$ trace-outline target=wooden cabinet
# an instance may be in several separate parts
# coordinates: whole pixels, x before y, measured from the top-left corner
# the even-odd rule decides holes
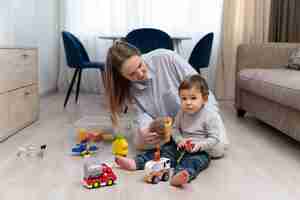
[[[0,113],[1,111],[0,120],[0,142],[19,130],[29,125],[38,119],[39,111],[38,79],[38,53],[36,48],[0,48],[0,65],[1,69],[0,78]]]
[[[8,108],[9,102],[8,94],[3,94],[1,95],[0,96],[0,127],[1,132],[0,137],[4,135],[3,134],[9,130],[9,106]]]

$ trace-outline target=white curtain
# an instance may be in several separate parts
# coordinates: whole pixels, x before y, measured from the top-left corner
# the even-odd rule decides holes
[[[153,27],[161,29],[172,35],[172,33],[183,35],[191,36],[193,40],[187,40],[183,42],[184,57],[188,59],[192,49],[199,39],[209,32],[214,32],[215,36],[209,78],[213,79],[215,69],[217,46],[218,48],[221,23],[223,0],[188,0],[184,1],[180,0],[108,0],[63,0],[61,7],[61,29],[69,31],[75,34],[83,43],[88,52],[91,60],[105,61],[106,51],[112,43],[112,41],[97,38],[101,34],[108,35],[112,33],[116,33],[125,35],[130,31],[137,28],[146,27]],[[93,92],[101,92],[102,84],[96,70],[86,70],[82,75],[81,89],[86,91]],[[61,48],[61,62],[58,85],[59,90],[66,90],[74,72],[66,66],[64,52],[63,48]],[[209,83],[213,89],[214,80],[209,80]]]
[[[216,74],[216,82],[215,93],[218,99],[227,100],[233,100],[235,96],[235,89],[236,55],[238,46],[243,43],[263,43],[268,42],[269,23],[271,0],[224,0],[223,30],[219,56]]]

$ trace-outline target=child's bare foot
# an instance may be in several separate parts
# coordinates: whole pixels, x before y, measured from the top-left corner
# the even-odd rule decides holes
[[[173,176],[170,183],[171,183],[171,185],[179,187],[184,185],[184,184],[188,183],[189,178],[189,174],[188,171],[184,170],[177,173],[177,174]]]
[[[127,170],[134,171],[132,170],[136,170],[136,165],[135,160],[132,160],[134,159],[118,156],[115,157],[115,161],[120,167],[121,168]]]

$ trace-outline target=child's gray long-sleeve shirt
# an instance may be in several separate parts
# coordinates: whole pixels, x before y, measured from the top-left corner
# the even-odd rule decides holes
[[[174,130],[172,136],[177,144],[184,138],[192,138],[193,142],[201,144],[201,149],[207,152],[210,156],[215,157],[219,157],[223,156],[225,152],[225,148],[229,145],[225,129],[223,122],[219,113],[212,109],[211,109],[205,104],[199,111],[193,114],[184,113],[181,109],[176,116],[174,126]]]
[[[178,94],[178,87],[187,75],[198,74],[187,61],[171,50],[162,49],[158,49],[145,54],[142,57],[148,67],[149,73],[149,79],[144,81],[134,81],[131,88],[132,97],[133,95],[136,103],[135,106],[137,114],[137,122],[139,128],[143,128],[148,127],[152,120],[158,117],[167,116],[175,117],[180,107],[180,100]],[[208,105],[211,109],[218,110],[218,106],[216,101],[214,95],[210,92],[208,103]],[[135,144],[142,143],[142,139],[140,135],[136,133],[135,138]],[[149,146],[144,148],[151,148],[155,146]]]

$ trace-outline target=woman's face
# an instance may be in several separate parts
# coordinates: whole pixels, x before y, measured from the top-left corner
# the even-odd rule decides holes
[[[148,77],[148,70],[147,66],[143,61],[140,56],[136,55],[135,55],[131,57],[124,62],[121,68],[121,74],[127,79],[131,81],[137,81],[146,80]]]

